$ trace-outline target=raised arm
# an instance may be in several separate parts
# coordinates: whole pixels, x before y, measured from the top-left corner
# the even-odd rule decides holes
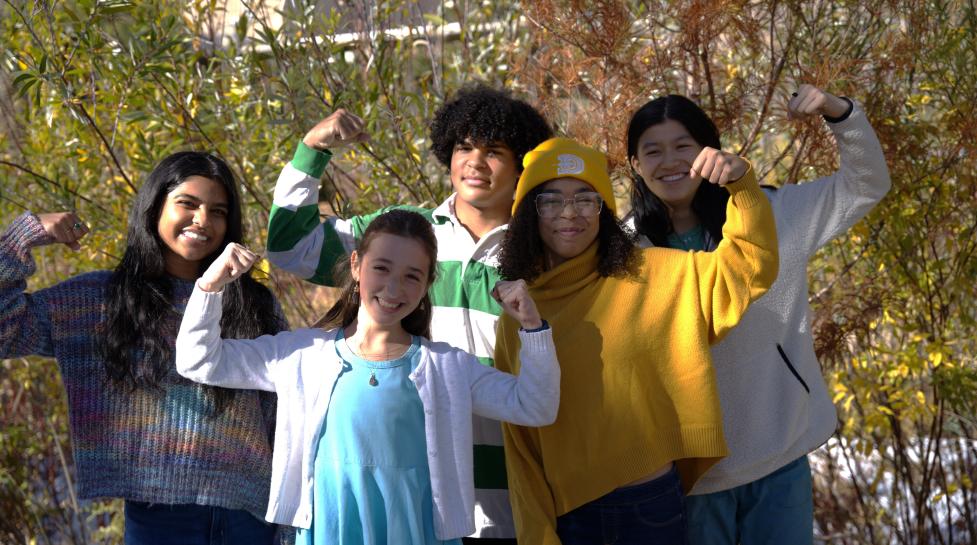
[[[752,169],[748,167],[748,171],[734,182],[724,185],[730,193],[722,240],[714,252],[691,252],[699,288],[701,309],[709,329],[709,343],[716,343],[737,324],[751,302],[763,295],[776,279],[779,266],[777,233],[770,203],[759,187]]]
[[[772,196],[775,212],[782,225],[790,225],[790,238],[783,241],[799,247],[805,254],[810,255],[834,238],[842,234],[863,217],[884,197],[891,187],[891,180],[880,143],[865,114],[859,105],[850,99],[838,97],[806,83],[788,103],[788,114],[791,119],[801,119],[812,116],[820,116],[824,118],[837,143],[839,156],[839,168],[831,174],[808,182],[786,185]]]
[[[332,155],[330,150],[368,140],[362,120],[341,108],[321,121],[307,133],[298,147],[292,160],[284,167],[277,181],[269,222],[267,248],[269,261],[276,266],[304,279],[321,285],[335,285],[331,273],[337,261],[345,258],[355,247],[355,240],[373,217],[362,217],[343,220],[333,217],[321,221],[318,206],[320,179]]]
[[[37,269],[31,253],[32,248],[59,242],[76,250],[80,248],[79,241],[89,230],[72,211],[36,216],[28,212],[17,217],[0,238],[0,359],[34,354],[48,356],[54,355],[51,332],[50,299],[55,298],[61,289],[60,285],[31,294],[26,292],[26,281]]]
[[[555,421],[559,407],[560,371],[550,328],[541,318],[524,280],[498,282],[493,290],[493,295],[500,304],[507,315],[521,325],[519,335],[521,345],[519,353],[520,369],[518,376],[479,364],[473,357],[469,367],[473,410],[476,414],[496,420],[531,426],[549,425]]]
[[[291,333],[285,332],[275,335],[266,335],[253,339],[222,339],[220,323],[222,315],[223,287],[250,269],[259,256],[240,245],[231,242],[197,282],[186,307],[176,342],[176,370],[183,376],[196,382],[230,388],[275,391],[273,370],[286,351],[283,347]]]

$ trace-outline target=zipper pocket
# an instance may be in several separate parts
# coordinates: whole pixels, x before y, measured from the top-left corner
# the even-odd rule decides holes
[[[810,394],[810,390],[808,386],[799,374],[789,359],[779,343],[776,346],[779,353],[784,362],[787,366],[790,371],[802,386],[808,394]]]

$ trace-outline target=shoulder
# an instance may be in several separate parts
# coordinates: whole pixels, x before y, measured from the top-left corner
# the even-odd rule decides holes
[[[432,358],[458,358],[467,355],[467,353],[445,342],[437,341],[432,341],[422,337],[421,344],[422,348],[431,355]]]
[[[98,271],[85,272],[69,278],[57,284],[55,287],[68,290],[89,290],[96,291],[100,293],[109,285],[113,276],[113,272],[108,270],[96,270]]]

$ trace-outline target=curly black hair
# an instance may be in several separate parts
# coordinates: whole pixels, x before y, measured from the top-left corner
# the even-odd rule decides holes
[[[502,142],[514,152],[518,170],[522,171],[522,158],[529,151],[552,136],[552,129],[546,120],[534,107],[523,101],[512,97],[508,91],[496,89],[483,83],[476,83],[462,88],[448,101],[437,110],[430,126],[430,135],[433,153],[443,165],[450,168],[450,162],[455,145],[468,139],[476,143]]]
[[[544,260],[545,248],[539,232],[538,216],[535,205],[536,196],[545,188],[541,185],[529,192],[519,205],[508,226],[499,256],[499,271],[502,278],[506,280],[524,279],[529,284],[546,271]],[[599,217],[597,273],[601,277],[636,275],[640,262],[640,254],[635,243],[635,235],[623,225],[607,207],[602,207]]]

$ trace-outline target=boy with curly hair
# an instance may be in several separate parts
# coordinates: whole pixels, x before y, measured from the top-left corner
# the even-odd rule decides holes
[[[421,213],[432,223],[438,242],[439,276],[429,291],[433,309],[432,340],[447,342],[478,357],[483,365],[493,366],[496,328],[501,309],[490,293],[498,279],[498,255],[511,214],[515,185],[521,173],[523,155],[551,136],[551,126],[535,108],[503,91],[479,84],[463,88],[437,111],[429,129],[433,153],[448,170],[454,193],[434,209],[401,206]],[[332,269],[339,258],[344,260],[371,221],[390,207],[347,219],[332,217],[320,222],[317,198],[321,175],[336,148],[368,140],[362,119],[341,109],[322,120],[305,135],[290,163],[285,166],[277,182],[269,223],[268,258],[273,264],[313,283],[332,286]],[[473,423],[476,525],[466,543],[515,543],[515,534],[508,494],[500,423],[476,417]]]

